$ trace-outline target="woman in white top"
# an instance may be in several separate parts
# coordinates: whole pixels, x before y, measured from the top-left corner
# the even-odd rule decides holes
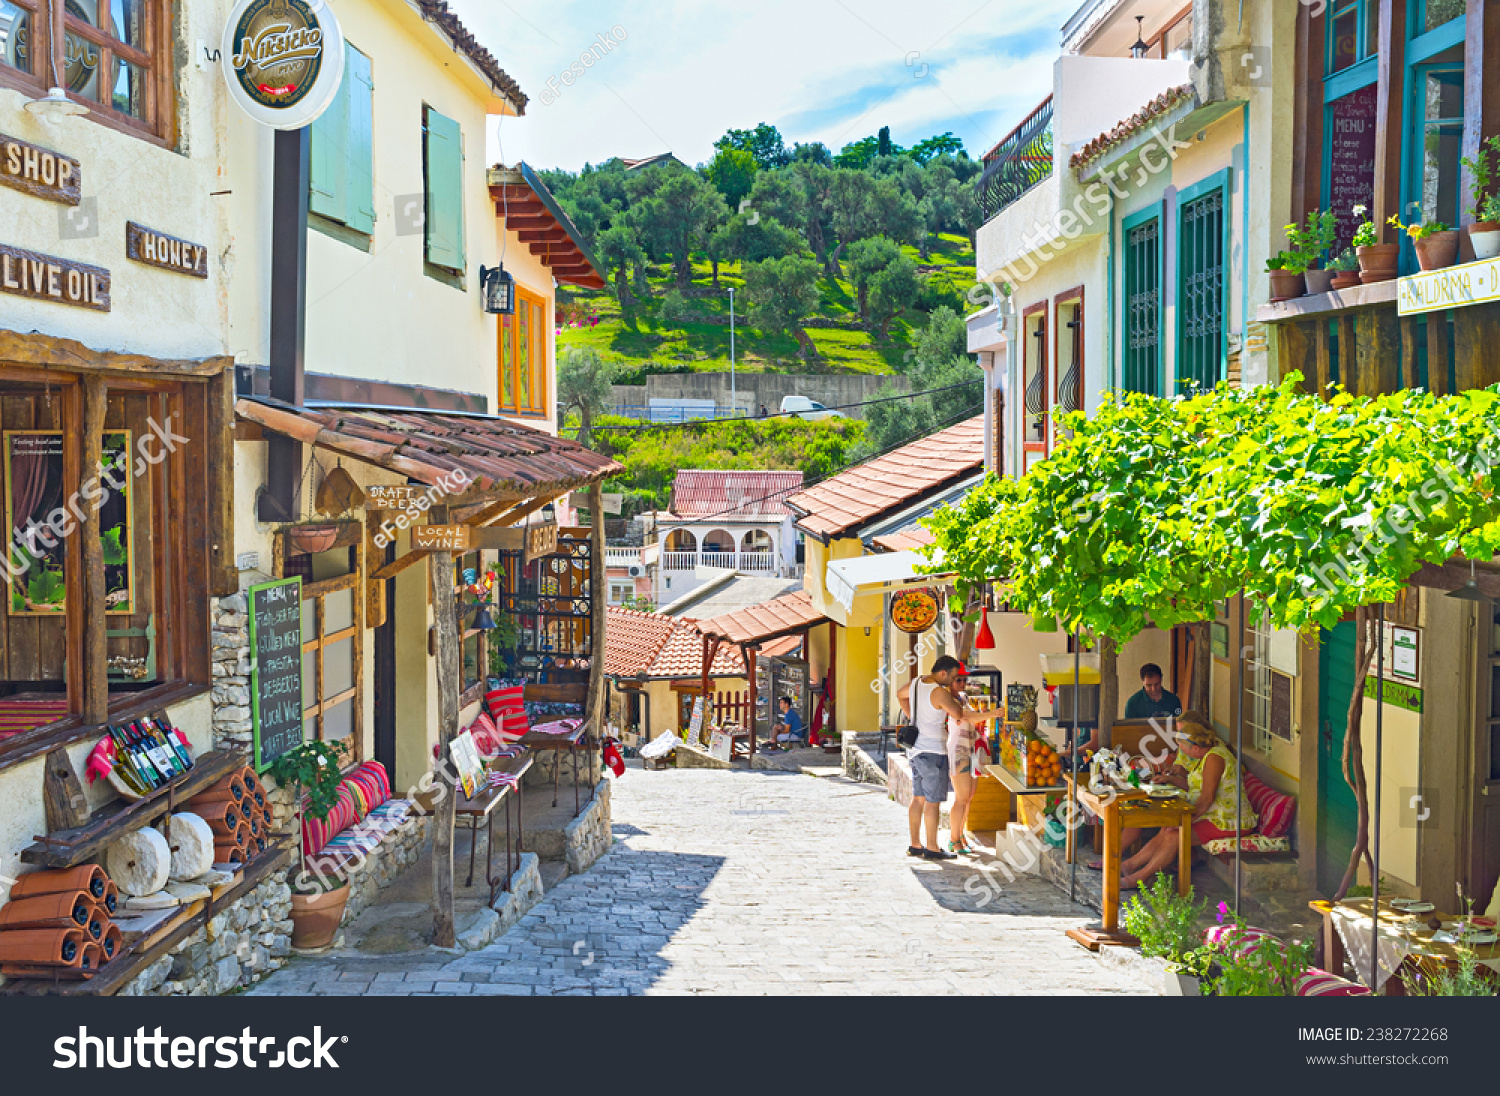
[[[963,712],[962,717],[947,715],[947,749],[954,800],[950,810],[950,839],[947,850],[954,853],[974,855],[981,851],[967,830],[967,813],[978,783],[974,765],[973,754],[977,733],[977,723],[994,714],[980,712],[968,705],[966,693],[967,677],[958,675],[949,689]]]

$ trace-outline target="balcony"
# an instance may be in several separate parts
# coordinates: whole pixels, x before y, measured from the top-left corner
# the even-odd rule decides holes
[[[619,547],[605,547],[605,564],[607,568],[617,568],[640,564],[642,560],[641,548]]]
[[[986,154],[983,160],[984,168],[974,184],[984,221],[990,220],[1052,174],[1054,162],[1053,137],[1053,98],[1049,96]]]
[[[774,575],[780,570],[776,552],[758,552],[708,551],[667,551],[662,553],[662,570],[669,572],[692,572],[701,567],[734,570],[745,574]]]

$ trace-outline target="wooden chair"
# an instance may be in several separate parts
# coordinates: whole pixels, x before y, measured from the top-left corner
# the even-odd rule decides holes
[[[581,745],[588,753],[590,788],[590,802],[594,793],[593,749],[596,739],[589,731],[591,714],[585,711],[578,729],[573,734],[565,735],[536,734],[529,731],[520,741],[521,745],[535,752],[568,750],[572,758],[575,795],[575,818],[581,811],[582,803],[579,792],[577,751]],[[528,684],[524,686],[523,700],[527,702],[571,703],[583,706],[587,703],[587,683],[579,682],[559,684]],[[560,763],[555,763],[554,768],[554,790],[553,807],[557,805],[560,781]]]

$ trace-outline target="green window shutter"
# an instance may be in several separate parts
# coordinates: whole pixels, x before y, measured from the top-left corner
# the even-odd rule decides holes
[[[363,233],[372,233],[375,221],[373,175],[373,79],[370,59],[359,51],[346,45],[346,66],[344,84],[349,96],[348,125],[348,226]]]
[[[1227,350],[1226,330],[1227,280],[1228,174],[1226,170],[1182,193],[1177,219],[1178,239],[1178,349],[1176,365],[1177,391],[1184,394],[1195,387],[1208,391],[1224,378]]]
[[[1161,203],[1126,219],[1123,228],[1123,292],[1122,387],[1125,391],[1154,395],[1160,395],[1161,235]]]
[[[310,211],[340,223],[347,223],[349,215],[349,82],[346,75],[334,100],[312,124],[310,178],[311,182]]]
[[[457,271],[464,270],[463,195],[463,155],[461,126],[456,122],[427,107],[425,112],[426,260],[434,265]]]

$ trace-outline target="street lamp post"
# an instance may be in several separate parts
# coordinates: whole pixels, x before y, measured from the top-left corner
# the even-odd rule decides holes
[[[735,325],[734,288],[730,286],[729,291],[730,315],[730,349],[731,371],[731,407],[732,415],[737,415],[737,393],[735,367]]]

